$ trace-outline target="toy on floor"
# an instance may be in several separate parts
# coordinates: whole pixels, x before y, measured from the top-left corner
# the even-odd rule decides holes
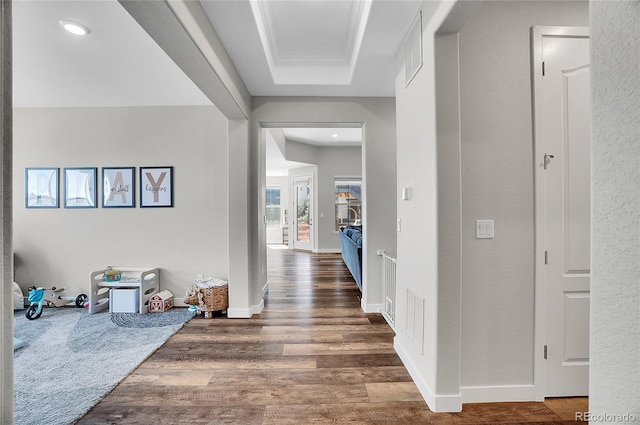
[[[30,304],[25,313],[26,318],[30,320],[38,319],[41,316],[44,303],[51,307],[58,307],[66,305],[72,302],[61,298],[57,293],[64,291],[67,288],[59,288],[53,287],[49,289],[42,287],[36,287],[34,286],[29,288],[29,294],[28,299]],[[83,308],[89,297],[85,294],[80,294],[75,299],[75,305],[79,308]],[[51,291],[47,295],[45,291]]]

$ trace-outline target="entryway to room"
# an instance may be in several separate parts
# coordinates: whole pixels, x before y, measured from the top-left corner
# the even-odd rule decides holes
[[[317,127],[313,128],[266,128],[266,194],[265,198],[266,244],[272,248],[286,248],[318,252],[339,252],[340,248],[337,233],[338,227],[361,222],[363,205],[362,198],[362,127]],[[357,187],[356,191],[344,191],[345,185]]]
[[[266,179],[265,206],[266,242],[268,251],[287,249],[311,252],[318,254],[343,254],[338,256],[344,258],[353,276],[361,288],[363,261],[360,247],[354,257],[351,248],[344,254],[341,232],[346,226],[362,226],[366,210],[363,193],[363,129],[361,123],[345,124],[334,124],[312,123],[303,126],[279,127],[271,125],[263,130],[265,146]],[[271,268],[267,254],[267,271]]]

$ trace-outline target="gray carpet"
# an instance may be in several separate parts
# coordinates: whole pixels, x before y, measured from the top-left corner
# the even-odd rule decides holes
[[[85,309],[66,308],[46,309],[40,318],[32,321],[26,320],[23,310],[15,313],[15,336],[25,342],[25,347],[14,352],[15,409],[15,425],[28,425],[44,423],[65,425],[71,424],[81,417],[144,360],[196,314],[185,309],[171,309],[166,312],[143,315],[137,314],[111,314],[107,312],[89,315]]]

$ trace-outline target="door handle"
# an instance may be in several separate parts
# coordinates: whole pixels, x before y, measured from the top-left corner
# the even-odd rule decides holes
[[[554,155],[552,155],[545,153],[544,156],[543,165],[545,170],[546,170],[549,164],[554,157]]]

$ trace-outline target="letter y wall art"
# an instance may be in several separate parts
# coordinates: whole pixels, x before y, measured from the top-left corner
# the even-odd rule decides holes
[[[139,186],[139,206],[143,208],[166,207],[173,207],[173,166],[147,166],[139,168],[139,174],[136,180],[136,167],[102,167],[102,208],[136,208],[136,186]],[[63,188],[64,208],[97,208],[98,190],[97,178],[98,168],[92,167],[64,168],[62,176],[62,186],[60,182],[60,169],[53,167],[25,168],[25,208],[59,208],[60,186]]]

